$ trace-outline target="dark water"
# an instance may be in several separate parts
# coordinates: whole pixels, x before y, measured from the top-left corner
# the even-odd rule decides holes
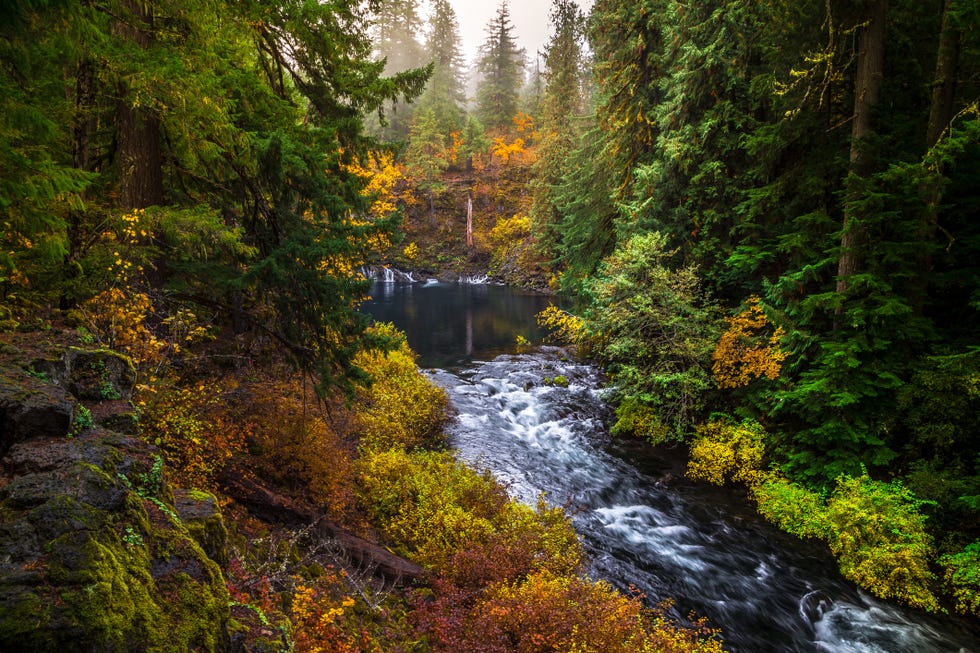
[[[825,548],[783,534],[756,516],[750,503],[737,492],[690,482],[683,478],[683,452],[655,451],[645,445],[611,440],[606,429],[610,417],[595,369],[566,359],[560,350],[544,348],[530,353],[496,355],[516,334],[497,333],[501,343],[487,349],[495,357],[451,370],[432,370],[433,379],[447,389],[458,414],[452,433],[454,444],[465,459],[492,470],[518,498],[532,502],[543,493],[551,504],[568,506],[591,559],[589,574],[623,587],[636,586],[653,603],[672,597],[679,619],[693,611],[721,629],[727,650],[750,653],[793,651],[883,653],[980,652],[980,634],[967,623],[953,617],[938,617],[880,602],[841,579]],[[395,302],[393,296],[406,289],[393,288],[388,306],[413,307],[409,317],[390,310],[382,316],[407,330],[411,345],[418,346],[408,325],[426,325],[421,307],[437,303],[432,295],[421,306],[414,303],[418,287]],[[548,385],[543,379],[561,375],[570,380],[567,388]],[[457,341],[448,359],[459,360]]]
[[[543,295],[490,284],[392,283],[374,282],[371,291],[371,300],[362,304],[362,310],[382,322],[393,322],[406,333],[422,367],[457,367],[473,360],[488,360],[500,354],[514,351],[517,337],[521,336],[533,343],[539,343],[546,334],[537,325],[534,316],[557,299]]]

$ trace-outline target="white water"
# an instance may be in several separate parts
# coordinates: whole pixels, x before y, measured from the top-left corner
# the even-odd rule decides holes
[[[364,266],[359,269],[360,273],[367,279],[384,284],[407,284],[422,283],[426,285],[434,285],[440,283],[439,279],[427,277],[416,278],[415,273],[402,271],[387,265]],[[487,274],[477,274],[473,275],[459,275],[455,283],[466,285],[482,285],[495,284],[494,280]]]
[[[980,652],[980,636],[956,619],[935,617],[885,604],[864,595],[837,575],[833,560],[819,547],[803,543],[759,521],[748,502],[726,490],[694,484],[677,477],[676,464],[650,457],[647,448],[615,452],[606,430],[609,416],[594,369],[564,360],[556,349],[530,355],[502,356],[459,373],[435,370],[432,378],[448,390],[458,414],[452,440],[464,459],[490,469],[521,500],[534,503],[543,492],[550,503],[567,507],[591,557],[590,575],[607,579],[623,588],[633,584],[654,603],[670,597],[676,600],[676,616],[683,618],[691,611],[708,617],[713,626],[722,628],[726,650],[750,652],[781,651],[880,653]],[[569,386],[546,385],[545,378],[566,377]]]

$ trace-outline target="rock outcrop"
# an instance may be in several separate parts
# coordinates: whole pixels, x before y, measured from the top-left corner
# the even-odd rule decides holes
[[[135,379],[127,359],[112,353],[72,350],[62,357],[43,358],[17,368],[7,350],[0,377],[0,607],[0,651],[225,651],[228,647],[229,600],[218,563],[223,561],[225,529],[214,498],[203,493],[174,493],[169,486],[158,450],[136,438],[98,426],[95,409],[82,409],[79,398],[101,409],[103,424],[131,411],[127,401]]]

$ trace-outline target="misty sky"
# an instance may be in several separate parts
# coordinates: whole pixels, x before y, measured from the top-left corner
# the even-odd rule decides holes
[[[526,48],[529,61],[533,61],[537,50],[543,51],[550,34],[548,15],[551,7],[551,0],[509,0],[510,15],[518,42],[518,46]],[[473,64],[476,50],[486,38],[486,26],[495,15],[500,3],[499,0],[448,0],[457,14],[464,53],[468,64]],[[585,12],[591,8],[593,0],[576,0]]]

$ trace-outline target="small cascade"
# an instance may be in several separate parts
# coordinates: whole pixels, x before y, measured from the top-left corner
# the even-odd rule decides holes
[[[394,283],[417,283],[413,272],[404,272],[390,266],[362,266],[359,271],[367,279],[378,282],[387,284]]]
[[[483,274],[485,275],[467,275],[459,276],[456,283],[475,285],[485,285],[493,283],[489,275]]]

